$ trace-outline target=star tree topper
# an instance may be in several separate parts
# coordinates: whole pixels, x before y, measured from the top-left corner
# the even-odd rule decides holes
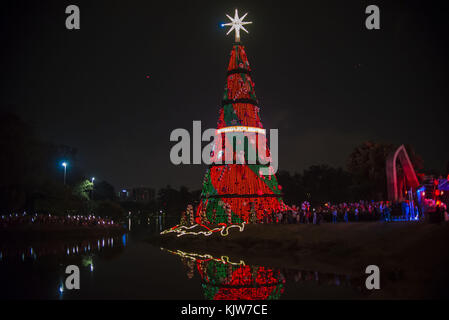
[[[243,21],[247,14],[246,12],[240,19],[238,16],[238,11],[239,10],[235,9],[235,14],[234,18],[230,17],[227,13],[226,16],[232,21],[229,23],[224,24],[221,26],[231,26],[231,29],[227,32],[227,36],[231,31],[235,30],[235,42],[240,42],[240,29],[244,30],[245,32],[250,33],[242,26],[245,25],[253,23],[251,22],[245,22]]]

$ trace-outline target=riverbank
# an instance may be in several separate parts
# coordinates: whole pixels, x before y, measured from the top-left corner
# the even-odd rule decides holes
[[[61,225],[55,224],[57,225],[32,225],[12,226],[0,228],[0,240],[5,241],[9,240],[13,241],[18,239],[23,240],[35,240],[58,239],[63,239],[67,238],[76,239],[80,239],[96,237],[111,237],[120,235],[126,232],[125,228],[119,225],[109,226],[85,226]]]
[[[445,224],[440,225],[424,223],[394,223],[373,222],[369,223],[347,223],[315,225],[247,225],[243,233],[231,228],[229,236],[223,237],[217,234],[208,237],[187,235],[177,238],[174,233],[151,237],[149,241],[158,246],[170,249],[219,256],[225,255],[236,261],[243,260],[248,264],[276,267],[284,267],[352,275],[365,278],[365,267],[373,264],[379,266],[381,273],[381,289],[373,293],[370,297],[399,299],[418,298],[437,298],[448,297],[447,288],[449,278],[447,270],[449,266],[449,225]]]

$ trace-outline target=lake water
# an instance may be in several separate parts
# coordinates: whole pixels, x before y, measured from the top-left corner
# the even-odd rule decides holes
[[[5,299],[243,299],[362,299],[368,296],[361,289],[361,280],[344,275],[319,273],[319,270],[297,270],[247,265],[243,260],[231,261],[226,257],[214,257],[207,255],[200,255],[193,252],[172,251],[160,248],[145,241],[146,236],[161,230],[165,227],[156,220],[149,221],[134,221],[126,234],[118,237],[80,240],[68,239],[55,240],[44,242],[17,242],[0,244],[0,298]],[[80,269],[80,290],[68,290],[64,287],[65,269],[67,265],[77,265]]]

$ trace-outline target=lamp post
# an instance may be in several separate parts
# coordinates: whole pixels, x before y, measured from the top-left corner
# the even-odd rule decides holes
[[[93,200],[94,188],[94,182],[95,178],[93,176],[91,179],[92,184],[91,199],[92,200]]]
[[[66,185],[66,173],[67,163],[65,162],[63,162],[62,165],[64,168],[64,185]]]

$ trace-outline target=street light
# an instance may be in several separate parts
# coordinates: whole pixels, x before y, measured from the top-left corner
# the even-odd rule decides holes
[[[94,183],[95,177],[92,177],[91,180],[92,184],[91,199],[93,200],[94,185]]]
[[[65,162],[63,162],[62,165],[64,168],[64,186],[66,183],[66,173],[67,163]]]

